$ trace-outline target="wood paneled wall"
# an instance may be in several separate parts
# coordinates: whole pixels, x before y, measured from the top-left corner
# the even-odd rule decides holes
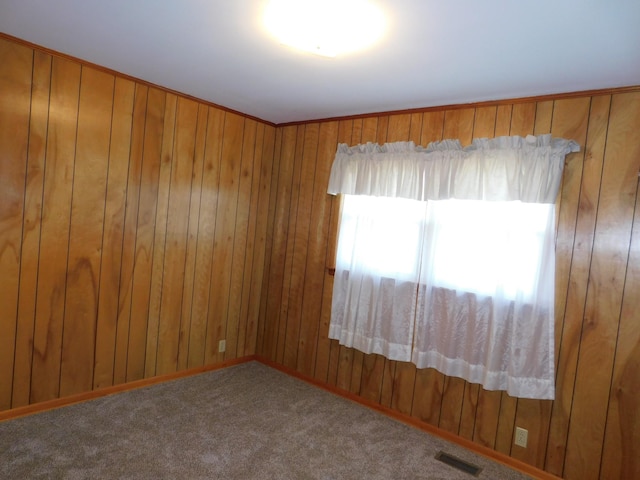
[[[640,257],[640,201],[638,197],[638,173],[640,169],[640,90],[622,93],[496,105],[326,121],[279,127],[276,133],[274,172],[271,188],[265,270],[257,352],[313,378],[369,399],[567,479],[640,479]],[[557,207],[556,339],[557,395],[555,402],[517,399],[500,392],[490,392],[457,378],[447,377],[431,369],[418,370],[411,364],[397,362],[346,348],[327,338],[333,278],[327,270],[333,263],[339,201],[326,194],[329,173],[337,143],[412,141],[420,145],[446,138],[457,138],[468,145],[473,138],[547,133],[578,141],[582,151],[568,156]],[[529,430],[528,449],[512,445],[515,425]]]
[[[640,246],[640,201],[637,194],[640,165],[640,89],[629,92],[368,117],[276,127],[0,37],[0,410],[256,353],[298,371],[568,479],[640,479]],[[558,206],[556,328],[557,397],[554,402],[517,399],[426,369],[345,348],[327,338],[333,277],[326,271],[333,263],[339,203],[325,193],[336,144],[411,140],[422,145],[444,138],[457,138],[467,145],[472,138],[549,133],[578,141],[583,150],[568,157]],[[529,448],[512,446],[515,425],[529,430]],[[217,352],[220,339],[226,339],[226,354]]]
[[[0,38],[0,410],[7,409],[255,353],[275,136],[275,127],[95,68]],[[219,354],[218,345],[225,338],[227,352]]]

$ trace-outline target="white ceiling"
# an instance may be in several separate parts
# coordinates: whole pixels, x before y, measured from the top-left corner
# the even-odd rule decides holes
[[[302,53],[276,43],[260,24],[266,0],[0,0],[0,30],[6,34],[274,123],[280,123],[359,114],[625,86],[640,85],[640,0],[371,0],[384,10],[389,22],[384,40],[363,53],[328,58]]]

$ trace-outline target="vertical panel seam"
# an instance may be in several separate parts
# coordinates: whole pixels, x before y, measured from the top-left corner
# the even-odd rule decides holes
[[[580,363],[580,359],[582,347],[582,342],[585,326],[585,318],[586,308],[588,303],[591,280],[591,271],[593,260],[593,247],[595,242],[599,213],[603,175],[604,170],[606,163],[606,155],[608,143],[608,136],[613,96],[609,101],[609,107],[607,123],[603,152],[603,160],[601,170],[599,177],[597,203],[593,229],[593,235],[590,252],[588,274],[587,273],[585,296],[582,311],[583,313],[581,323],[580,334],[577,341],[576,366],[576,374],[574,378],[566,432],[564,445],[568,445],[569,436],[571,430],[573,406],[578,375],[577,374],[577,368]],[[565,448],[565,455],[562,462],[561,475],[564,475],[564,471],[566,466],[567,450]],[[590,111],[593,101],[593,97],[590,98]]]
[[[242,127],[242,137],[240,141],[241,146],[239,158],[238,173],[234,178],[237,183],[237,191],[233,227],[233,242],[231,246],[230,264],[231,266],[228,277],[229,287],[226,303],[226,317],[224,327],[224,338],[226,339],[228,332],[231,300],[233,285],[233,266],[234,256],[237,239],[236,235],[238,224],[238,213],[240,198],[240,187],[244,152],[245,148],[244,141],[247,125],[246,127],[247,118],[243,118]],[[223,354],[223,360],[227,355],[226,348]],[[237,337],[236,339],[236,353],[237,351]],[[246,241],[245,243],[245,256],[246,254]]]
[[[164,105],[162,116],[162,131],[159,144],[160,146],[157,185],[155,204],[153,215],[153,226],[152,230],[153,234],[151,241],[151,247],[149,253],[150,262],[149,285],[146,310],[148,311],[144,320],[146,324],[145,328],[144,343],[143,347],[144,351],[141,356],[142,360],[142,378],[146,378],[146,363],[149,333],[149,321],[151,314],[151,294],[153,286],[153,261],[155,253],[156,243],[156,232],[158,216],[158,207],[160,192],[160,183],[162,168],[162,145],[164,145],[164,139],[165,131],[164,124],[166,119],[165,117],[167,109],[167,96],[165,92]],[[146,130],[146,121],[145,123],[145,132]],[[148,95],[147,97],[147,105],[148,103]]]
[[[300,304],[301,305],[299,314],[300,316],[300,327],[298,330],[298,337],[296,343],[296,349],[295,368],[299,371],[298,365],[300,353],[300,341],[302,329],[301,327],[304,313],[305,288],[307,272],[309,260],[309,247],[310,243],[309,240],[311,229],[311,224],[309,223],[307,230],[307,254],[305,259],[304,272],[302,276],[303,281],[302,290],[302,296]],[[317,129],[314,160],[314,172],[312,184],[311,201],[311,210],[310,215],[313,211],[313,205],[314,195],[317,187],[316,183],[318,164],[318,154],[320,134],[320,124],[317,123],[318,127]],[[303,146],[303,160],[305,150]],[[306,136],[304,143],[306,146]]]
[[[17,346],[19,321],[21,283],[22,279],[22,266],[23,248],[25,232],[24,233],[25,216],[27,201],[27,190],[29,167],[29,158],[31,134],[31,124],[33,105],[33,96],[35,69],[35,50],[32,49],[31,60],[31,80],[29,96],[29,109],[26,141],[27,139],[26,147],[24,168],[23,197],[23,202],[21,225],[20,246],[18,256],[18,278],[14,320],[15,322],[13,356],[11,368],[11,385],[9,388],[8,407],[12,409],[16,374],[16,360],[18,345]]]
[[[192,165],[190,177],[189,199],[187,213],[187,223],[185,231],[186,238],[184,259],[183,263],[184,279],[181,290],[180,301],[180,315],[178,323],[178,336],[176,364],[176,370],[180,369],[180,359],[183,355],[185,359],[185,363],[188,363],[188,357],[192,315],[192,303],[195,281],[195,263],[197,250],[200,210],[200,202],[196,198],[197,208],[195,223],[195,240],[194,267],[191,276],[191,299],[185,299],[185,287],[189,284],[186,282],[189,254],[190,236],[192,224],[191,214],[193,195],[195,170],[198,145],[199,117],[200,105],[197,105],[195,115],[196,119],[193,137],[193,154],[190,160]],[[180,339],[186,333],[186,352],[180,352],[181,344]],[[201,199],[204,162],[203,158],[200,182],[200,188],[199,197]],[[188,316],[183,319],[184,308],[188,308]]]
[[[220,183],[222,164],[222,154],[224,147],[225,139],[226,121],[227,111],[222,111],[221,121],[222,135],[221,133],[216,159],[218,164],[217,175],[217,181],[216,190],[218,193],[216,196],[215,215],[215,219],[213,223],[212,242],[212,248],[210,261],[207,305],[205,331],[204,360],[202,361],[207,362],[207,344],[210,349],[215,347],[209,344],[209,329],[211,321],[210,317],[211,307],[211,287],[213,283],[213,274],[214,276],[213,262],[216,251],[216,245],[215,241],[217,230],[219,216],[218,214]]]
[[[241,302],[244,297],[245,289],[245,278],[248,266],[248,262],[250,262],[249,275],[249,282],[247,296],[246,316],[243,320],[240,316],[239,321],[244,321],[243,355],[246,350],[247,335],[249,323],[249,313],[250,309],[249,305],[251,297],[254,258],[256,249],[255,244],[257,217],[257,207],[252,213],[252,201],[254,197],[253,185],[254,180],[258,143],[258,124],[256,124],[255,133],[253,140],[253,147],[251,151],[252,158],[251,163],[251,177],[248,204],[247,227],[247,235],[245,241],[245,245],[243,263],[243,270],[240,296]],[[251,243],[253,245],[250,260],[247,250],[249,242],[250,225],[254,223],[253,239]],[[236,358],[239,356],[240,334],[239,329],[236,344],[236,350],[235,354]],[[258,182],[258,200],[260,191],[260,182]],[[242,164],[241,162],[240,177],[242,179]],[[242,302],[240,308],[240,313],[242,313]],[[256,218],[251,218],[253,213]],[[247,120],[245,118],[245,130]],[[258,172],[258,178],[260,178],[260,172]],[[264,132],[263,134],[263,142],[264,140]],[[243,151],[244,149],[244,141],[243,143]]]
[[[160,266],[160,291],[158,317],[157,328],[157,334],[158,342],[156,346],[155,357],[155,364],[154,368],[156,375],[158,370],[158,354],[160,342],[160,334],[162,323],[162,299],[164,295],[164,275],[166,254],[167,234],[167,227],[169,220],[169,208],[171,195],[173,172],[173,168],[176,161],[175,156],[176,132],[179,114],[180,103],[176,97],[176,103],[173,126],[173,133],[171,141],[171,159],[169,177],[169,184],[167,192],[167,211],[164,228],[165,232],[163,243],[162,261],[159,260]],[[163,141],[164,139],[164,127],[163,129]],[[156,220],[156,229],[157,227],[157,218]],[[154,241],[155,243],[155,234]]]
[[[134,132],[136,105],[136,98],[139,94],[139,86],[134,84],[134,89],[133,102],[131,107],[132,119],[130,129],[127,172],[125,193],[124,198],[124,210],[122,220],[122,236],[120,254],[117,301],[115,324],[114,349],[113,354],[112,377],[111,384],[115,383],[115,368],[117,359],[118,347],[118,333],[121,326],[119,320],[121,312],[120,305],[120,301],[122,289],[122,264],[124,255],[127,219],[127,211],[126,206],[129,201],[129,179],[131,175],[132,163],[131,158],[134,136]]]
[[[326,274],[323,270],[322,288],[321,291],[320,310],[317,322],[318,328],[315,341],[315,352],[313,360],[313,377],[316,378],[318,355],[318,347],[321,334],[322,318],[322,299],[324,296],[324,292],[326,285]],[[328,225],[332,225],[333,217],[333,206],[335,202],[340,201],[337,196],[333,196],[328,205]],[[334,238],[329,238],[330,230],[328,228],[327,237],[327,241],[325,247],[325,265],[331,242],[335,242],[338,240]],[[339,121],[336,122],[334,142],[337,143],[337,137],[339,129]],[[319,143],[320,135],[320,129],[319,127],[318,141]]]
[[[202,194],[204,182],[204,177],[208,136],[209,109],[205,105],[206,117],[204,123],[204,141],[202,151],[202,172],[200,182],[200,186],[199,205],[196,232],[195,249],[194,257],[195,259],[195,266],[193,272],[193,285],[191,293],[189,317],[189,336],[186,341],[186,351],[185,353],[187,366],[189,366],[189,359],[191,348],[191,332],[193,317],[193,309],[194,295],[197,278],[196,277],[198,257],[198,253],[200,245],[200,215],[202,208]],[[196,148],[197,146],[197,136],[198,128],[196,125]]]
[[[95,390],[95,374],[97,362],[98,327],[100,305],[101,279],[104,251],[104,242],[106,218],[108,193],[110,171],[111,163],[111,146],[113,127],[113,120],[115,109],[116,87],[116,77],[113,75],[113,87],[111,105],[111,113],[109,127],[109,142],[106,154],[107,156],[107,164],[105,184],[104,199],[102,228],[102,232],[100,244],[100,261],[98,269],[98,283],[96,303],[95,317],[93,363],[91,371],[91,389]]]
[[[184,252],[182,260],[182,281],[180,289],[179,304],[176,310],[178,312],[178,318],[174,319],[177,323],[176,340],[176,349],[175,356],[172,360],[175,366],[175,371],[179,369],[180,347],[180,338],[182,334],[183,320],[182,316],[184,296],[185,278],[189,236],[191,204],[191,195],[189,195],[189,200],[186,213],[186,224],[184,232]],[[195,156],[195,136],[194,139],[194,148],[191,158],[187,160],[191,161],[191,166],[189,178],[189,193],[191,193],[193,187],[192,183],[193,175],[193,164]],[[176,154],[172,160],[172,165],[182,161],[177,157],[180,150],[177,150],[180,136],[176,135],[173,140]],[[179,112],[181,103],[188,101],[178,97],[177,102],[178,109],[177,113]],[[197,135],[197,111],[196,114],[196,128],[194,134]],[[179,114],[176,114],[176,124],[178,124]],[[176,173],[179,167],[176,164]],[[188,112],[186,106],[182,107]],[[170,193],[171,189],[172,181],[170,184]],[[169,215],[167,215],[167,222],[169,219]],[[178,172],[175,177],[178,178]],[[166,245],[166,236],[165,238],[165,247]],[[171,200],[171,195],[168,196]]]
[[[607,398],[607,404],[605,420],[602,439],[600,458],[603,458],[605,451],[606,438],[608,421],[612,390],[613,390],[614,376],[618,351],[619,338],[621,326],[622,315],[624,304],[624,294],[628,276],[630,258],[631,254],[631,248],[634,238],[634,226],[636,215],[636,211],[638,203],[638,190],[640,182],[640,177],[636,177],[636,184],[633,210],[629,240],[627,251],[627,259],[625,269],[624,281],[622,287],[622,296],[619,307],[618,316],[615,345],[613,349],[613,355],[611,368],[609,390]],[[600,460],[599,469],[599,477],[602,478],[602,472],[603,462]],[[613,102],[613,97],[612,95],[610,106]]]
[[[262,344],[259,351],[265,356],[265,350],[266,336],[268,333],[267,324],[269,320],[269,307],[268,303],[269,295],[269,291],[272,283],[271,276],[271,269],[273,261],[273,251],[275,218],[277,214],[277,207],[280,173],[280,167],[282,158],[281,149],[283,134],[283,127],[281,128],[276,128],[274,132],[274,143],[272,155],[272,171],[270,180],[269,197],[269,206],[271,206],[271,199],[273,198],[274,221],[272,225],[267,225],[267,231],[268,241],[265,247],[265,271],[263,275],[262,289],[266,288],[264,311],[258,316],[263,318],[262,323]],[[276,151],[279,154],[277,162],[277,171],[274,176],[274,164],[276,161]],[[269,210],[266,217],[270,217]],[[275,186],[275,191],[271,188]]]
[[[44,188],[46,176],[46,160],[49,136],[49,125],[51,97],[51,86],[53,75],[53,60],[49,56],[49,75],[47,105],[47,114],[43,150],[43,160],[42,183],[40,205],[38,249],[38,257],[36,269],[36,274],[33,317],[32,337],[30,356],[29,390],[28,395],[28,403],[31,403],[31,399],[33,376],[33,359],[35,348],[34,343],[37,319],[37,307],[38,301],[40,264],[42,241],[42,221],[45,199],[45,190]],[[35,54],[34,56],[34,69],[35,67]]]
[[[249,331],[251,307],[251,300],[252,296],[256,246],[256,242],[258,218],[261,179],[262,155],[262,150],[264,142],[264,124],[257,124],[253,145],[252,157],[251,186],[249,193],[249,202],[246,245],[253,244],[250,260],[245,248],[243,279],[241,294],[241,298],[244,298],[245,288],[245,278],[247,270],[247,263],[250,262],[249,275],[249,281],[247,297],[246,315],[244,319],[245,328],[244,329],[243,348],[241,354],[238,347],[240,338],[238,335],[238,342],[236,346],[236,357],[245,355],[247,348],[247,341],[249,337]],[[258,174],[257,185],[258,189],[256,207],[254,211],[252,208],[254,193],[254,175]],[[257,151],[260,151],[260,169],[256,173],[256,159],[258,155]],[[250,227],[253,223],[253,238],[250,243],[249,238]],[[259,131],[260,127],[262,130],[262,143],[258,142]],[[242,313],[242,304],[240,310]]]
[[[296,154],[298,138],[298,129],[305,126],[303,125],[295,126],[296,132],[292,155],[292,167],[291,188],[289,192],[289,198],[286,219],[287,217],[287,232],[284,244],[284,258],[282,286],[284,287],[285,278],[287,274],[286,269],[286,264],[287,252],[289,248],[289,234],[291,227],[290,222],[294,188],[295,182],[295,174],[296,170],[295,166],[296,160]],[[276,361],[283,363],[284,359],[284,347],[283,345],[282,359],[278,361],[278,347],[281,329],[285,328],[283,333],[285,345],[286,345],[286,335],[288,316],[288,309],[287,314],[282,316],[282,302],[279,309],[278,307],[278,317],[277,328],[275,334],[275,351],[274,356]],[[296,226],[294,224],[293,231],[293,242],[295,247],[295,230]],[[283,303],[285,293],[283,288],[280,295],[281,299]],[[284,316],[284,326],[282,326],[282,317]],[[296,206],[296,215],[297,213],[297,204]]]
[[[80,100],[82,84],[82,79],[84,70],[84,66],[80,65],[80,77],[78,82],[75,133],[74,140],[73,163],[73,170],[71,182],[71,194],[69,206],[67,246],[64,288],[63,300],[62,324],[61,333],[58,375],[58,392],[57,396],[60,396],[62,381],[62,372],[64,353],[64,339],[66,319],[67,289],[69,266],[69,254],[71,245],[71,232],[73,208],[73,202],[75,186],[75,174],[77,154],[78,130],[79,126],[78,123],[80,107]]]
[[[127,328],[127,336],[125,361],[124,370],[124,376],[125,382],[129,381],[129,355],[131,336],[132,321],[131,314],[134,301],[135,282],[138,251],[137,252],[138,229],[140,210],[140,200],[142,188],[142,179],[144,172],[144,167],[147,127],[147,121],[149,113],[148,103],[149,101],[149,87],[146,90],[144,125],[142,135],[142,148],[140,152],[140,177],[138,180],[138,187],[137,191],[138,201],[136,206],[135,219],[135,234],[133,237],[133,251],[131,271],[130,288],[131,294],[129,304],[129,320]]]

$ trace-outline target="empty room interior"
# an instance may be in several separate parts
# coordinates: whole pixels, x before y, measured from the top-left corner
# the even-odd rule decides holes
[[[211,374],[210,391],[233,383],[231,371],[298,382],[441,439],[534,478],[579,480],[640,479],[640,4],[632,2],[551,2],[376,0],[297,2],[257,0],[172,1],[25,0],[0,2],[0,444],[14,422]],[[359,478],[325,473],[317,459],[306,466],[317,470],[288,478]],[[245,473],[198,478],[262,478],[248,456]],[[308,394],[291,382],[290,403]],[[388,214],[378,231],[362,225]],[[17,446],[29,440],[18,435],[4,442]],[[36,478],[75,478],[67,471]],[[494,212],[503,203],[525,209]],[[255,377],[253,388],[270,384]]]

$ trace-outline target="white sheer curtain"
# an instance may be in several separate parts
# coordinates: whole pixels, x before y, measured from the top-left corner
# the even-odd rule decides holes
[[[566,154],[580,149],[575,142],[546,135],[475,140],[471,146],[464,148],[454,139],[430,144],[426,149],[407,142],[381,145],[339,146],[332,169],[328,193],[344,195],[339,237],[329,337],[367,353],[378,353],[394,360],[411,361],[420,368],[433,367],[448,375],[460,377],[491,390],[505,390],[515,397],[554,398],[554,207]]]

